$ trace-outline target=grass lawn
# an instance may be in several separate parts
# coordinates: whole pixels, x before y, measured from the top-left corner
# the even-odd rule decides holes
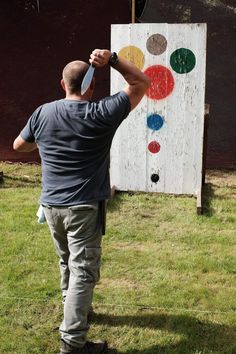
[[[236,172],[216,171],[207,171],[204,193],[204,215],[196,216],[196,198],[158,194],[132,193],[117,193],[113,201],[109,203],[107,219],[107,233],[103,240],[103,249],[101,279],[95,290],[94,305],[96,313],[91,322],[89,339],[107,339],[111,348],[109,353],[132,354],[172,354],[236,354]],[[59,337],[58,330],[63,311],[59,286],[58,260],[55,254],[47,226],[38,224],[36,216],[40,191],[40,166],[0,163],[0,169],[4,174],[0,197],[0,300],[0,354],[55,354],[59,352]]]

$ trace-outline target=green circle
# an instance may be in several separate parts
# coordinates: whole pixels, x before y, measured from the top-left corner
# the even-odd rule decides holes
[[[184,48],[179,48],[172,53],[170,59],[170,64],[173,70],[178,73],[181,74],[189,73],[194,68],[196,63],[196,59],[194,54],[191,50]]]

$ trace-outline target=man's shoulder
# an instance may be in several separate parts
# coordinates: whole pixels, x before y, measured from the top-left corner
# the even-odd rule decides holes
[[[103,109],[115,109],[115,110],[120,108],[122,111],[122,107],[127,107],[125,108],[129,110],[130,106],[130,103],[129,98],[125,91],[120,91],[116,93],[106,97],[102,99],[95,103],[96,105],[97,103],[100,108],[103,107],[105,108]]]
[[[108,101],[112,101],[116,102],[118,100],[129,101],[129,98],[126,92],[121,90],[121,91],[118,92],[110,95],[111,96],[108,96],[100,100],[105,102]]]
[[[92,119],[97,118],[98,122],[102,122],[111,126],[116,126],[121,123],[121,121],[127,117],[130,111],[130,103],[128,95],[123,91],[121,91],[114,94],[115,95],[108,96],[96,102],[90,103],[86,112]]]
[[[39,107],[39,108],[43,109],[41,108],[46,109],[55,108],[57,106],[63,105],[63,99],[59,99],[61,100],[56,100],[48,102],[46,102],[40,106]]]
[[[44,103],[37,107],[33,113],[32,114],[30,118],[35,123],[40,121],[50,114],[51,115],[61,109],[59,108],[60,104],[57,103],[61,101],[59,100],[55,101],[53,101]]]

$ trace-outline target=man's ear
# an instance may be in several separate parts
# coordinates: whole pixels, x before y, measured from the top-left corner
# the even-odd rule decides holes
[[[61,79],[61,86],[64,91],[66,91],[64,79]]]

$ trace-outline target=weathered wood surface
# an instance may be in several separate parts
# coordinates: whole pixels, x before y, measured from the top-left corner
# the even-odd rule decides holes
[[[130,57],[133,62],[143,67],[144,71],[151,67],[157,65],[168,69],[173,79],[163,90],[163,96],[171,86],[170,92],[166,97],[155,99],[149,98],[156,89],[153,85],[149,97],[145,96],[139,105],[122,124],[116,134],[113,143],[111,153],[111,182],[120,190],[126,190],[160,192],[179,194],[195,194],[201,190],[204,114],[205,74],[206,42],[206,24],[131,24],[129,25],[113,25],[111,33],[111,46],[114,50],[123,55],[127,46],[136,46],[140,52],[132,47]],[[170,66],[171,56],[178,48],[185,48],[194,53],[196,61],[194,66],[188,73],[178,73]],[[124,87],[125,82],[115,70],[111,70],[111,93],[116,92]],[[149,115],[159,116],[163,119],[162,124],[158,129],[147,124]],[[154,34],[162,35],[156,38],[156,54],[151,54],[155,48],[150,49],[150,43],[146,41]],[[155,142],[154,152],[150,151],[148,147],[151,142]],[[141,53],[144,53],[144,64],[142,60]],[[155,39],[151,45],[155,47]]]

